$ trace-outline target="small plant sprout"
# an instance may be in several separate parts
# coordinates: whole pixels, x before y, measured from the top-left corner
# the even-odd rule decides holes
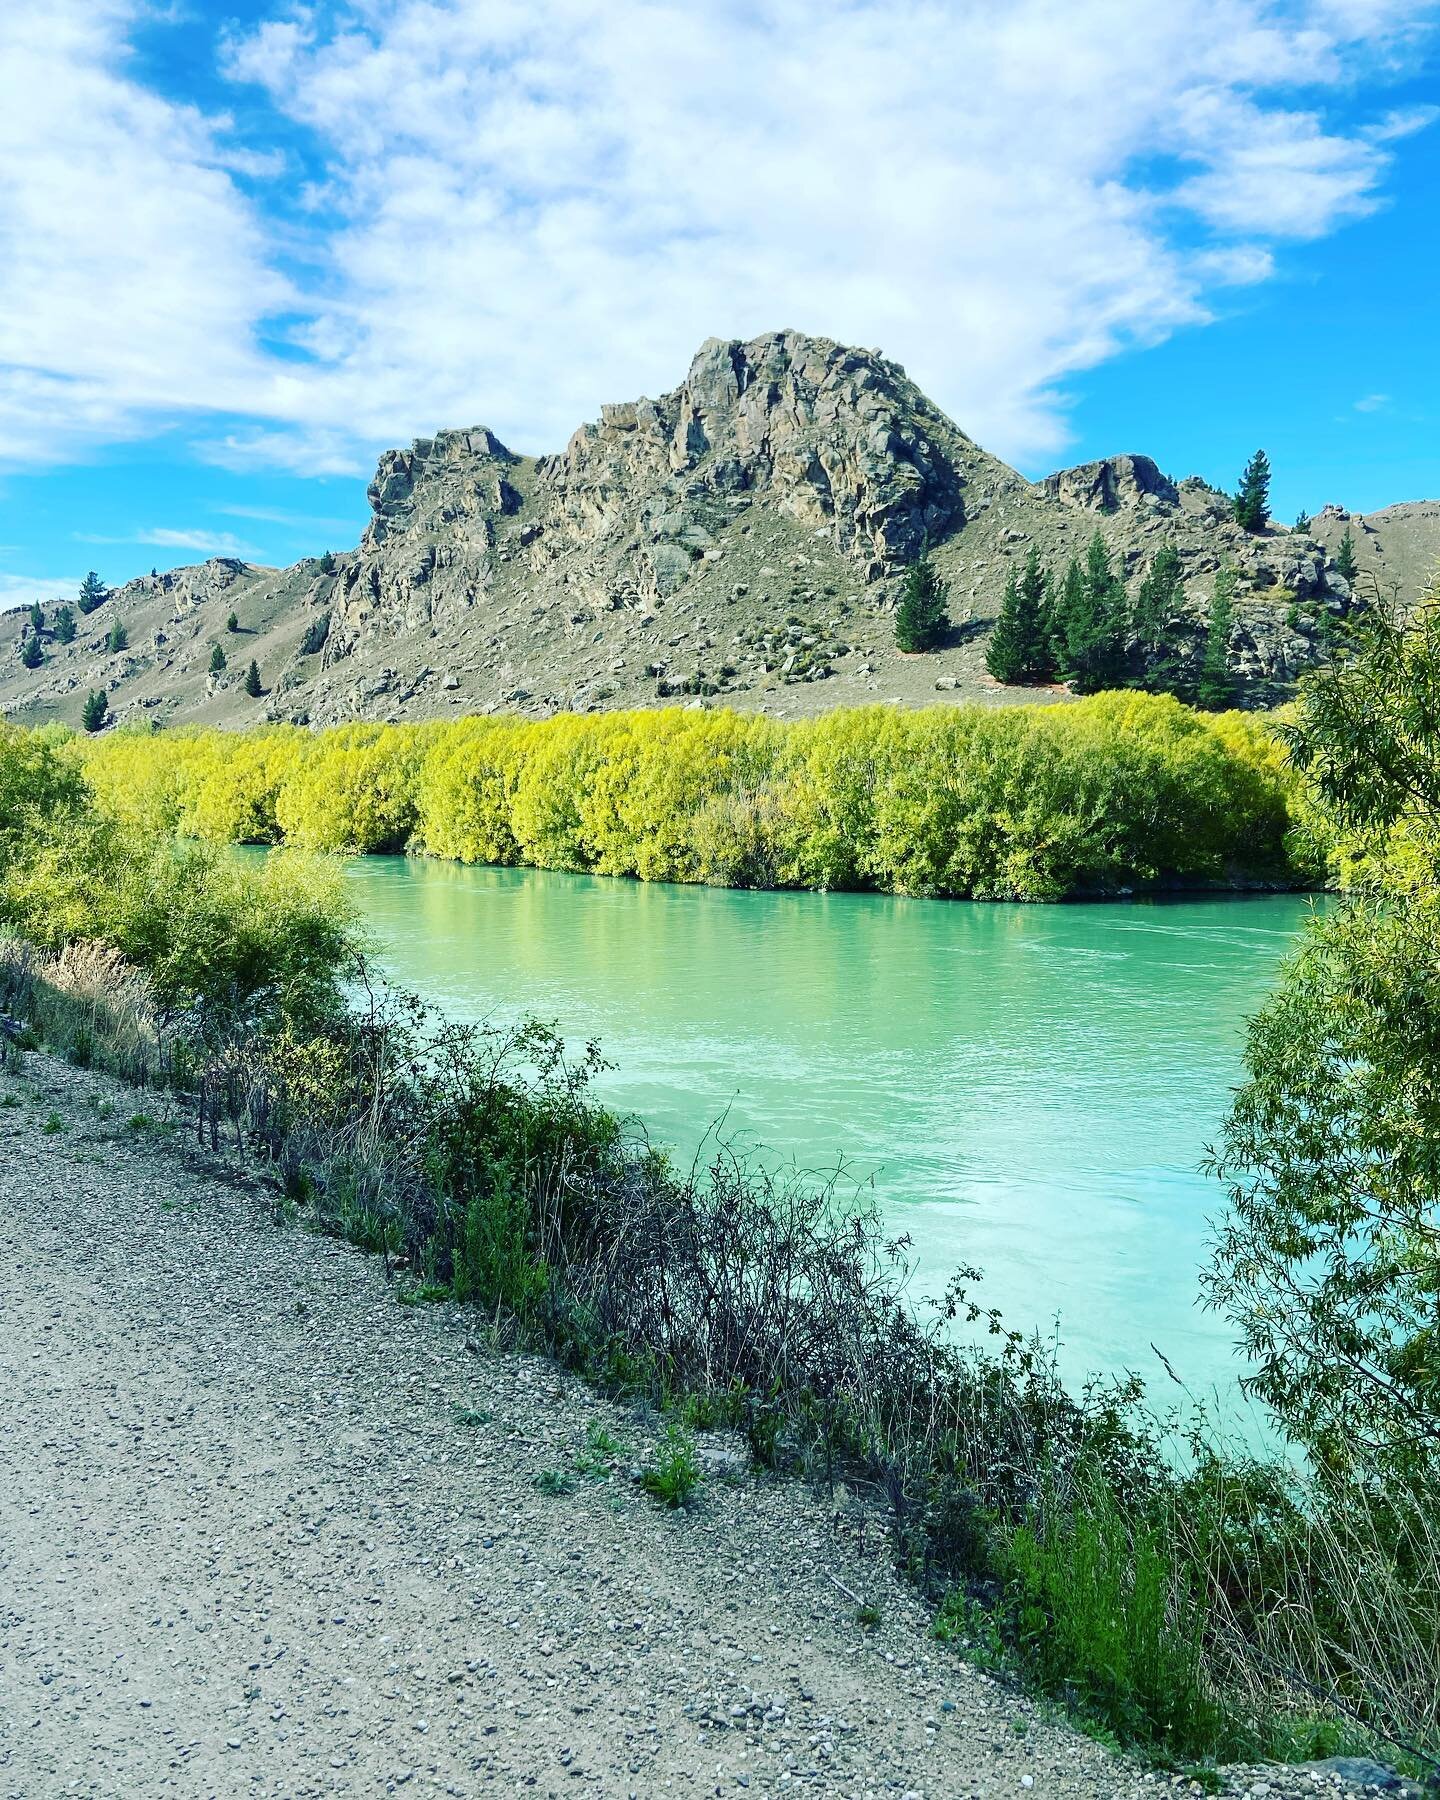
[[[701,1473],[693,1442],[681,1427],[672,1424],[668,1429],[652,1465],[643,1472],[641,1481],[645,1491],[665,1506],[674,1509],[685,1507],[699,1486]]]

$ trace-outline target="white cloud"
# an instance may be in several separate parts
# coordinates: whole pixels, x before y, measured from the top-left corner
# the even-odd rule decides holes
[[[0,612],[22,607],[28,607],[38,600],[47,605],[56,599],[73,598],[83,578],[81,574],[39,577],[0,571]]]
[[[258,554],[255,548],[231,533],[200,529],[146,527],[121,535],[110,535],[76,532],[72,534],[75,541],[95,545],[134,545],[199,552],[205,555],[250,558]]]
[[[221,53],[226,72],[309,137],[311,176],[279,150],[148,92],[124,72],[130,0],[63,0],[57,14],[0,24],[0,457],[33,457],[191,415],[200,455],[233,468],[270,460],[307,473],[358,474],[379,445],[445,426],[486,422],[521,449],[554,448],[604,401],[674,384],[701,339],[790,325],[886,349],[978,439],[1017,460],[1049,455],[1063,440],[1063,382],[1072,372],[1205,319],[1220,287],[1268,278],[1280,242],[1323,235],[1377,203],[1392,142],[1426,121],[1417,111],[1350,118],[1362,78],[1377,92],[1436,7],[1411,0],[1143,0],[845,0],[764,0],[702,8],[656,0],[357,0],[337,14],[313,5],[229,37]]]
[[[1361,397],[1354,402],[1354,409],[1359,412],[1370,413],[1383,410],[1389,405],[1390,395],[1381,393],[1375,393]]]

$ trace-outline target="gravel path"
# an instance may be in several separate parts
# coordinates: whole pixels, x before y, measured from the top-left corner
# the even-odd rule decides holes
[[[858,1533],[798,1483],[749,1476],[730,1445],[705,1443],[712,1466],[693,1511],[669,1514],[642,1495],[627,1471],[658,1436],[654,1415],[605,1403],[543,1360],[487,1349],[472,1313],[399,1304],[377,1260],[272,1220],[269,1195],[236,1168],[194,1158],[179,1136],[127,1123],[147,1097],[32,1054],[21,1077],[0,1077],[0,1206],[7,1237],[0,1280],[0,1796],[39,1800],[54,1796],[448,1794],[626,1795],[808,1792],[860,1796],[1129,1796],[1172,1786],[1121,1762],[932,1642],[917,1602],[889,1570],[879,1532]],[[597,1425],[630,1449],[608,1476],[574,1472]],[[549,1497],[534,1486],[544,1470],[571,1470],[574,1489]],[[862,1631],[845,1590],[880,1609],[879,1628]]]

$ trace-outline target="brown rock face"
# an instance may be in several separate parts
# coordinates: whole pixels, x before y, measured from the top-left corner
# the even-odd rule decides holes
[[[1146,456],[1123,455],[1083,464],[1051,474],[1042,485],[1047,497],[1077,508],[1106,514],[1152,502],[1158,509],[1179,507],[1181,497],[1175,484]]]
[[[1333,556],[1347,524],[1357,542],[1363,588],[1414,594],[1440,551],[1440,506],[1420,502],[1364,518],[1326,510],[1306,532],[1243,533],[1225,496],[1193,476],[1176,485],[1146,456],[1121,455],[1066,469],[1035,485],[978,446],[881,354],[783,330],[743,342],[708,339],[672,392],[607,406],[556,455],[518,456],[486,429],[446,430],[383,454],[368,492],[372,517],[356,549],[271,571],[224,559],[127,583],[62,646],[45,630],[42,667],[29,671],[15,651],[24,620],[0,619],[0,707],[17,717],[78,719],[86,691],[103,686],[115,716],[251,724],[270,716],[311,722],[451,716],[453,711],[595,709],[677,700],[811,712],[880,699],[932,704],[937,695],[994,702],[1038,697],[1031,690],[1000,690],[984,675],[984,644],[1010,573],[1033,549],[1057,577],[1098,530],[1132,595],[1162,548],[1176,553],[1183,576],[1172,630],[1174,656],[1198,666],[1216,569],[1228,562],[1239,577],[1231,666],[1246,704],[1281,698],[1324,648],[1323,617],[1352,603]],[[949,590],[953,637],[936,656],[899,657],[891,617],[903,567],[928,544]],[[211,654],[233,609],[266,685],[260,702],[229,678],[207,681]],[[127,622],[131,651],[111,656],[104,639],[115,616]]]

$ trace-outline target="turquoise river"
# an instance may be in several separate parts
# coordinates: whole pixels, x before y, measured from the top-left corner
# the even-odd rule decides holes
[[[455,1017],[506,1021],[528,1012],[556,1023],[575,1044],[595,1037],[613,1065],[601,1093],[688,1159],[714,1130],[811,1168],[869,1182],[889,1221],[913,1240],[916,1297],[936,1294],[958,1261],[984,1268],[983,1297],[1019,1327],[1060,1331],[1067,1374],[1135,1369],[1165,1398],[1181,1399],[1154,1353],[1156,1345],[1194,1395],[1237,1406],[1229,1327],[1196,1304],[1208,1224],[1224,1195],[1198,1168],[1239,1076],[1244,1020],[1261,1002],[1311,903],[1291,896],[1022,907],[848,895],[754,893],[371,857],[347,865],[354,893],[387,972]]]

